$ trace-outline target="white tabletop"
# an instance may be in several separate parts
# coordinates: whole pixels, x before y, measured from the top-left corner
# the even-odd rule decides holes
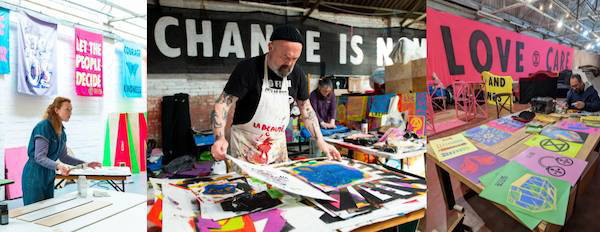
[[[107,190],[94,188],[89,188],[87,199],[98,201],[111,202],[111,205],[62,223],[56,225],[52,227],[46,227],[14,218],[9,218],[9,225],[0,225],[0,231],[21,232],[32,232],[30,231],[51,232],[88,231],[143,231],[147,230],[146,207],[145,203],[147,199],[145,195]],[[108,197],[93,197],[93,191],[107,192],[110,196]],[[66,194],[54,198],[68,198],[77,195],[77,192],[73,192]],[[34,212],[46,210],[48,209],[44,208]]]

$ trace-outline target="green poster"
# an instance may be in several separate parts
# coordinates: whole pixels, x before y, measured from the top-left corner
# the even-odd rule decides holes
[[[541,221],[540,219],[533,217],[519,211],[517,211],[511,210],[511,211],[516,217],[520,219],[520,220],[525,226],[531,230],[538,225]],[[480,181],[483,186],[489,186],[494,180],[497,175],[502,172],[507,165],[505,165],[501,167],[488,173],[483,176],[480,177]]]
[[[544,149],[561,155],[573,158],[577,155],[582,146],[582,144],[560,140],[554,139],[541,135],[535,135],[525,142],[525,145],[530,146],[535,146],[540,147]]]
[[[536,174],[518,163],[511,161],[502,168],[493,179],[490,183],[488,175],[481,178],[485,188],[480,194],[480,196],[487,199],[506,206],[509,209],[531,229],[539,223],[539,219],[558,225],[564,225],[569,195],[570,185],[568,182],[550,177],[542,176]]]

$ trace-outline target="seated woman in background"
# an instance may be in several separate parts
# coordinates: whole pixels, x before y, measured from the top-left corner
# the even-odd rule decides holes
[[[310,95],[310,102],[317,115],[321,128],[336,128],[335,122],[336,116],[336,98],[333,92],[333,86],[332,81],[328,78],[321,78],[318,83],[318,88],[313,91]]]
[[[28,205],[40,201],[54,197],[54,182],[57,170],[62,175],[68,175],[70,168],[66,165],[57,163],[56,160],[60,159],[63,163],[71,165],[77,165],[84,164],[84,162],[68,155],[66,144],[67,139],[62,122],[66,122],[70,119],[72,108],[70,99],[62,97],[56,97],[53,102],[48,106],[44,115],[44,119],[36,125],[30,137],[28,148],[28,160],[25,165],[22,176],[22,183],[23,201],[24,205]],[[86,165],[92,168],[101,166],[100,162],[91,162]]]

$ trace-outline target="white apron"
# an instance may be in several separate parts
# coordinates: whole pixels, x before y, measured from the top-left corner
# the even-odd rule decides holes
[[[285,134],[285,130],[289,122],[290,113],[289,104],[289,94],[287,77],[282,80],[281,89],[270,88],[268,78],[267,56],[265,56],[264,72],[260,100],[255,113],[251,120],[245,124],[233,125],[231,129],[230,150],[231,154],[235,157],[252,163],[261,164],[268,164],[287,161],[287,150]]]

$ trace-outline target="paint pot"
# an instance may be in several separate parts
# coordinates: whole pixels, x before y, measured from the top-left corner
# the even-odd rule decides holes
[[[368,124],[366,120],[363,120],[361,124],[361,130],[363,134],[367,134],[368,132]]]
[[[8,223],[9,218],[8,214],[8,206],[6,202],[0,202],[0,225],[7,225]]]
[[[79,197],[84,198],[88,197],[87,196],[87,187],[88,189],[87,178],[84,176],[79,176],[78,181],[78,193]]]

